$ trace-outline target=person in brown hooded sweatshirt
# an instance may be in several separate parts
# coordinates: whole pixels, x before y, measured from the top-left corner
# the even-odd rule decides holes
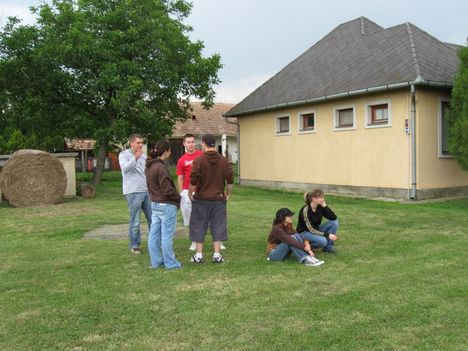
[[[176,269],[181,268],[181,264],[176,258],[173,249],[173,238],[176,229],[177,213],[180,203],[181,198],[170,175],[165,161],[169,158],[171,153],[170,144],[166,139],[156,144],[156,150],[151,153],[152,159],[147,160],[145,172],[146,176],[148,191],[151,200],[152,216],[150,231],[148,237],[148,248],[152,268],[165,267],[168,269]]]
[[[213,263],[220,263],[224,262],[224,257],[220,254],[221,242],[227,240],[227,226],[226,203],[231,195],[233,186],[233,175],[231,166],[227,159],[218,153],[215,148],[216,144],[216,139],[212,134],[207,134],[202,137],[202,145],[204,154],[193,161],[189,191],[189,196],[192,201],[192,211],[189,224],[191,241],[196,243],[196,253],[192,256],[191,261],[195,263],[203,263],[203,246],[206,232],[209,225],[212,237],[214,250],[213,259]]]

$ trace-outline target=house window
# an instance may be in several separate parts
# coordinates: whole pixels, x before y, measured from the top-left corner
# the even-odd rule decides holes
[[[391,100],[381,100],[379,101],[374,101],[366,105],[366,109],[365,112],[366,116],[365,127],[368,128],[391,127]]]
[[[440,108],[440,120],[439,124],[440,128],[440,138],[439,142],[440,156],[451,156],[448,147],[449,125],[446,117],[448,109],[449,109],[449,101],[441,101]]]
[[[315,130],[315,113],[311,112],[312,113],[308,113],[300,114],[300,131],[311,131]]]
[[[283,116],[281,117],[277,117],[276,122],[276,133],[279,134],[286,134],[290,132],[290,117],[288,116]]]
[[[370,106],[371,112],[371,124],[377,124],[388,123],[388,104],[380,104],[382,105],[378,105]]]
[[[355,128],[354,115],[354,107],[342,107],[344,108],[339,108],[335,109],[335,129],[353,129]]]

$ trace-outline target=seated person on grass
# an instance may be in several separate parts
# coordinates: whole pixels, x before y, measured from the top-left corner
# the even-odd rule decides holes
[[[310,246],[309,242],[303,240],[301,236],[295,232],[292,223],[293,212],[286,208],[283,208],[277,211],[270,234],[268,238],[267,253],[267,260],[272,261],[281,261],[285,259],[291,251],[299,262],[304,264],[307,266],[321,266],[324,262],[315,258]]]
[[[323,252],[336,253],[334,246],[334,242],[338,239],[337,234],[339,225],[336,215],[331,208],[327,206],[324,196],[324,191],[317,189],[304,194],[304,198],[306,205],[301,208],[298,223],[296,230],[304,239],[309,241],[313,248],[318,248],[323,247]],[[325,224],[321,225],[324,216],[328,221]]]

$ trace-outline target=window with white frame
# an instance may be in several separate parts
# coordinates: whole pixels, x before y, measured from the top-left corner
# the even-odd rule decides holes
[[[366,105],[366,128],[383,127],[391,126],[391,105],[389,100],[384,100],[382,101],[378,101],[370,103]]]
[[[449,101],[445,100],[440,100],[439,121],[439,156],[443,157],[446,156],[450,157],[451,155],[448,148],[449,125],[446,117],[449,106]]]
[[[276,118],[276,133],[279,134],[286,134],[290,133],[291,128],[290,127],[290,117],[288,116],[281,116]]]
[[[311,132],[315,131],[315,111],[307,111],[309,112],[300,113],[298,114],[299,126],[299,131],[302,132]]]
[[[354,129],[355,127],[355,111],[354,106],[350,106],[348,107],[343,107],[335,108],[335,122],[334,127],[336,130],[345,129]]]

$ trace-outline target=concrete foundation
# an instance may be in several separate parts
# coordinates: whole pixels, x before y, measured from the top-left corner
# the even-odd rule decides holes
[[[322,189],[325,193],[332,193],[348,195],[362,196],[372,198],[409,199],[410,189],[386,188],[354,186],[325,184],[304,183],[273,181],[267,181],[247,179],[241,179],[241,185],[252,186],[266,188],[278,188],[296,190],[312,190],[318,188]],[[468,196],[468,186],[463,187],[442,188],[432,189],[423,189],[417,190],[417,196],[416,200],[423,200],[440,198]]]

